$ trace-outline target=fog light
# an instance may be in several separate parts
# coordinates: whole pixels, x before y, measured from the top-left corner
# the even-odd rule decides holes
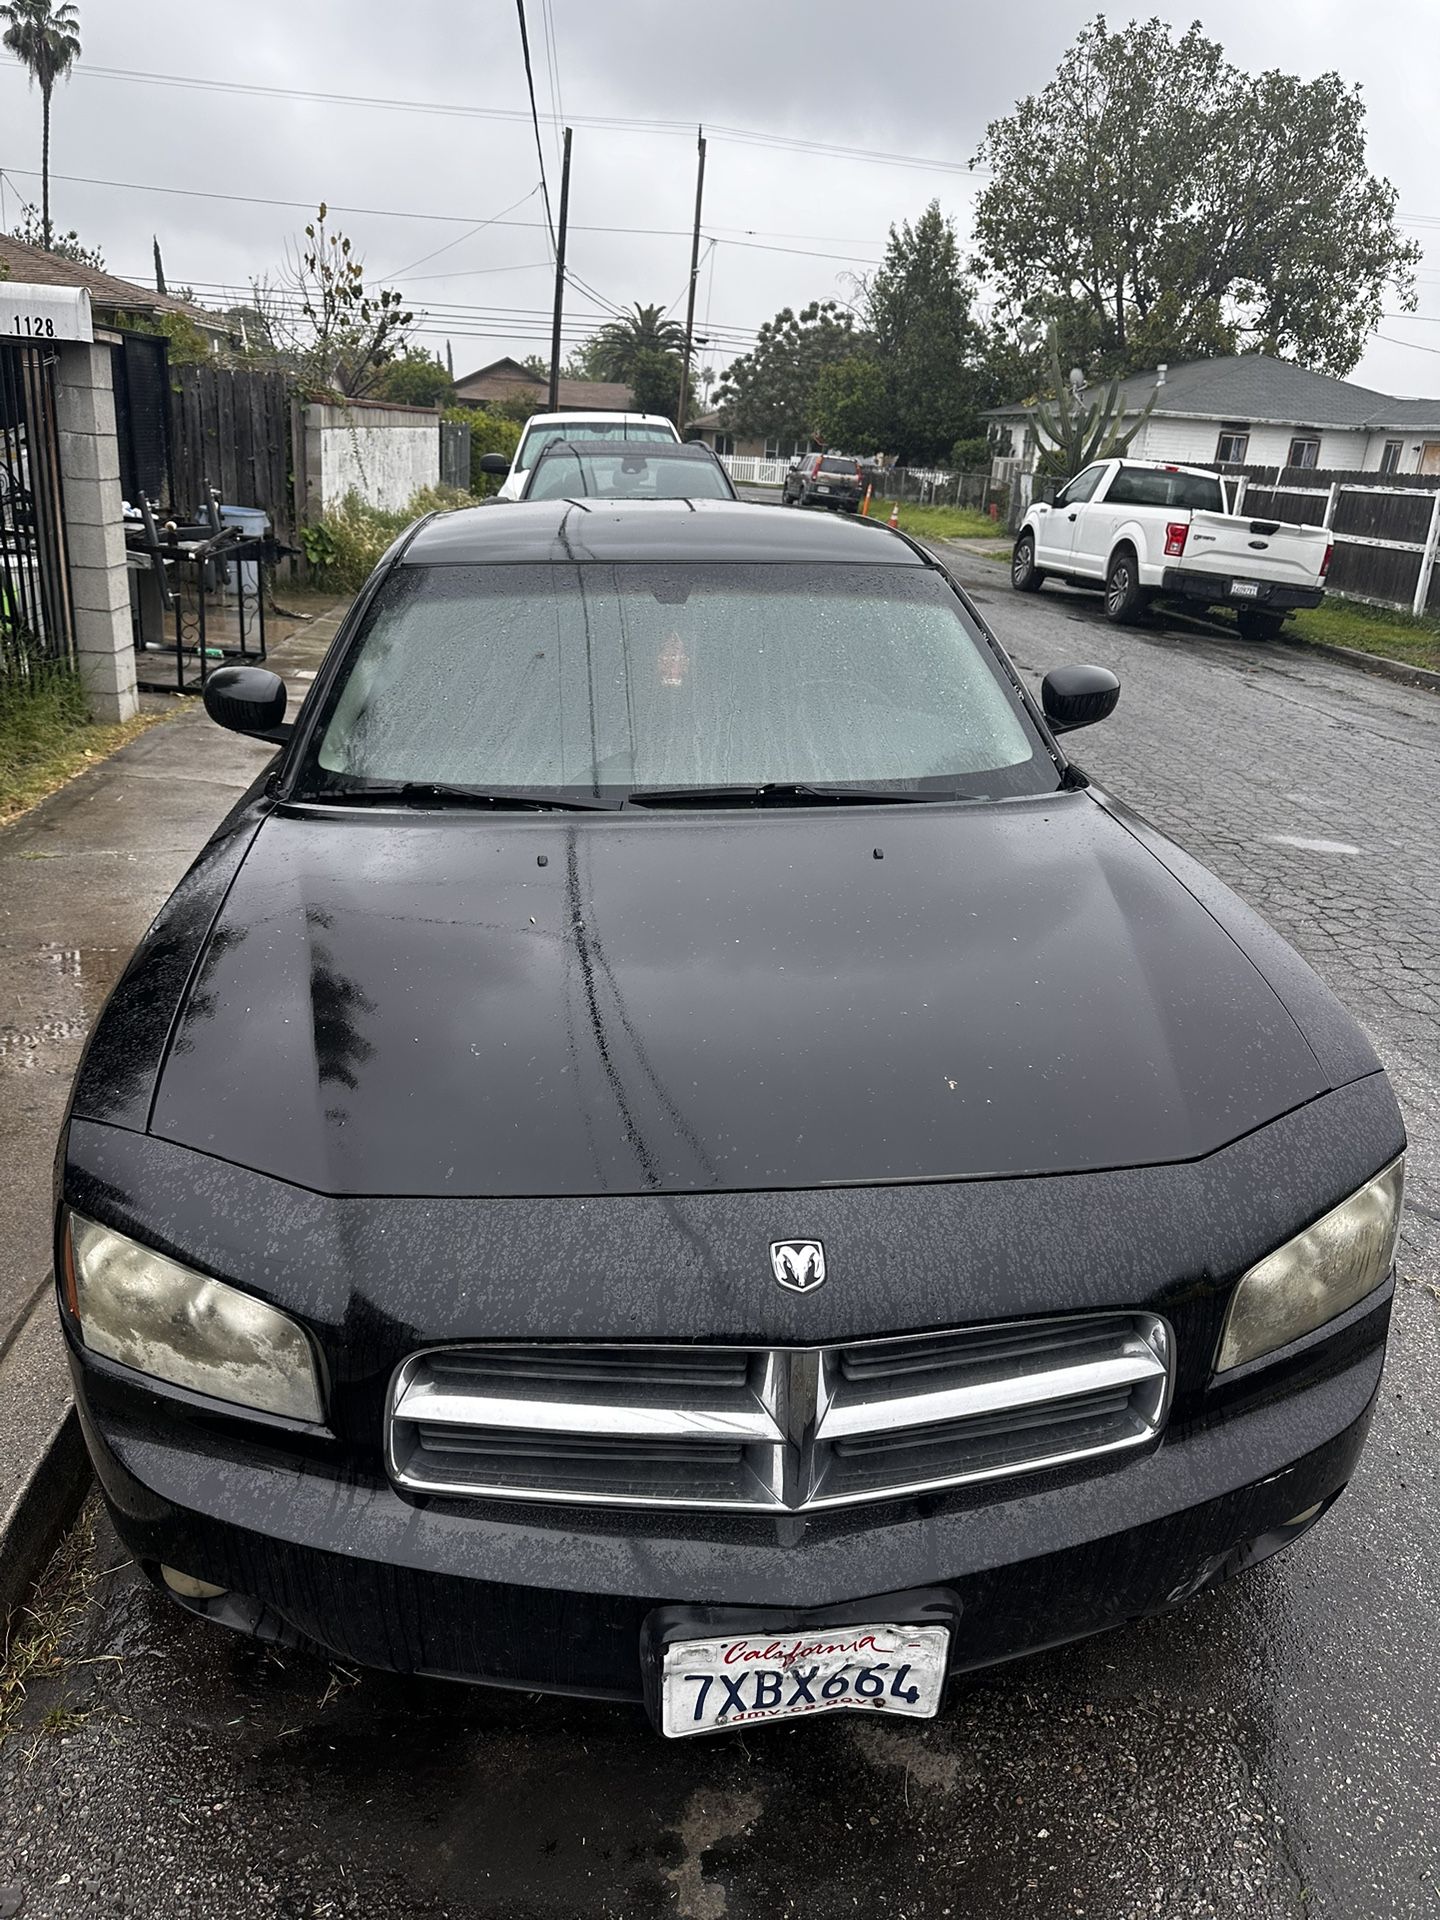
[[[226,1588],[189,1575],[163,1564],[159,1569],[163,1581],[167,1588],[179,1597],[195,1600],[207,1600],[221,1597],[227,1592]]]

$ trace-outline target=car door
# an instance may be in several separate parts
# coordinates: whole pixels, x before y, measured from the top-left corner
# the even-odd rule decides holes
[[[1132,511],[1132,505],[1125,497],[1126,489],[1119,484],[1126,470],[1122,463],[1110,463],[1104,468],[1090,498],[1079,507],[1073,521],[1072,566],[1075,573],[1092,578],[1103,578],[1116,531],[1121,523]]]
[[[1079,513],[1108,470],[1102,462],[1087,468],[1064,485],[1046,513],[1037,517],[1036,542],[1038,563],[1042,568],[1064,572],[1072,569],[1076,529]]]

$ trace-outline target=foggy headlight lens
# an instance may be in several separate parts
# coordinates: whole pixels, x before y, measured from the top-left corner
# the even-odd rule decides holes
[[[1248,1270],[1234,1289],[1216,1367],[1220,1372],[1272,1351],[1317,1328],[1357,1302],[1384,1282],[1393,1261],[1403,1190],[1403,1156],[1311,1226]]]
[[[191,1270],[109,1228],[72,1213],[68,1217],[74,1307],[85,1347],[125,1366],[227,1402],[293,1418],[317,1421],[323,1416],[313,1354],[305,1332],[288,1316],[224,1283]]]

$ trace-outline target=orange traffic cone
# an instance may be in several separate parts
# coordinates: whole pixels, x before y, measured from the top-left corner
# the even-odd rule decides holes
[[[869,513],[872,495],[872,485],[867,484],[861,506],[859,510],[861,517],[868,517]]]
[[[899,526],[898,513],[898,502],[892,504],[892,509],[887,524],[890,529],[898,530]]]

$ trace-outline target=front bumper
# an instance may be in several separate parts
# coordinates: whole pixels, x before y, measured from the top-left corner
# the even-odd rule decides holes
[[[109,1508],[124,1543],[153,1577],[162,1563],[227,1589],[220,1599],[184,1603],[212,1619],[274,1641],[312,1644],[361,1665],[507,1686],[629,1700],[642,1698],[641,1635],[648,1615],[668,1606],[780,1610],[802,1630],[816,1612],[852,1608],[857,1619],[889,1618],[885,1598],[918,1588],[946,1590],[959,1610],[952,1674],[1073,1640],[1160,1609],[1284,1545],[1345,1486],[1362,1447],[1381,1374],[1390,1289],[1312,1351],[1303,1382],[1172,1429],[1154,1452],[1105,1471],[1057,1474],[795,1520],[583,1510],[401,1496],[380,1473],[348,1459],[343,1468],[286,1436],[186,1408],[120,1370],[71,1354],[81,1421]]]
[[[1168,567],[1163,570],[1161,591],[1167,595],[1200,601],[1212,605],[1232,605],[1241,609],[1250,608],[1280,612],[1316,607],[1324,601],[1325,591],[1322,587],[1304,588],[1263,580],[1252,582],[1258,589],[1255,595],[1235,596],[1232,591],[1235,581],[1247,577],[1208,573],[1184,568]]]

